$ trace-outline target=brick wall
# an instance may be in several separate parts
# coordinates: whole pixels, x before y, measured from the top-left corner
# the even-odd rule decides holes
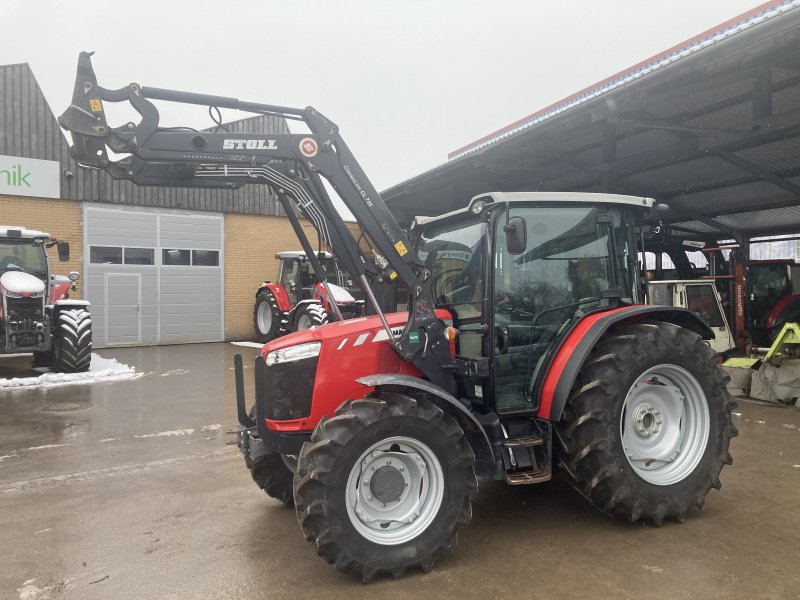
[[[8,226],[19,226],[46,232],[52,236],[70,243],[70,260],[66,262],[59,262],[56,249],[52,248],[48,251],[51,262],[51,267],[56,274],[66,275],[71,271],[79,271],[83,276],[82,269],[83,236],[82,227],[82,211],[80,202],[67,200],[41,199],[16,196],[0,195],[0,224]],[[82,298],[82,280],[79,280],[76,292],[70,292],[70,297],[76,299]]]
[[[288,219],[281,217],[259,216],[225,213],[225,338],[231,340],[254,340],[253,311],[256,290],[264,280],[276,281],[280,262],[274,258],[276,252],[302,249]],[[316,232],[308,221],[303,221],[303,226],[312,246],[316,247]],[[350,230],[357,230],[354,224]]]

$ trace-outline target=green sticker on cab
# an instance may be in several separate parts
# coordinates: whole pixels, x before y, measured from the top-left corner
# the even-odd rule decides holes
[[[409,343],[414,344],[419,344],[419,333],[417,332],[412,332],[410,333],[409,334]]]

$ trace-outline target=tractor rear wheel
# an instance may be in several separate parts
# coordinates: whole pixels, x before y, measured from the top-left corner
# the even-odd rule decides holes
[[[382,571],[400,578],[408,567],[419,566],[425,571],[430,570],[442,548],[453,550],[456,544],[458,527],[471,521],[471,499],[477,491],[473,453],[456,421],[433,404],[398,393],[383,393],[378,396],[344,403],[333,418],[321,421],[300,454],[294,482],[294,495],[297,514],[306,538],[316,546],[318,554],[344,572],[355,572],[367,583]]]
[[[300,331],[320,326],[329,322],[329,317],[327,312],[322,304],[314,303],[309,303],[301,306],[297,309],[294,319],[294,331]]]
[[[56,321],[53,336],[53,371],[68,373],[76,373],[89,371],[92,349],[92,337],[90,313],[85,308],[63,309],[56,311]]]
[[[607,334],[591,352],[574,387],[564,412],[564,417],[556,429],[562,444],[560,460],[578,490],[600,511],[631,520],[648,519],[659,526],[665,517],[682,522],[690,507],[702,508],[708,491],[721,488],[719,475],[723,466],[732,463],[729,447],[730,439],[738,434],[731,420],[731,410],[737,405],[726,389],[727,377],[716,363],[714,351],[694,332],[671,324],[659,322],[624,325]]]
[[[273,293],[267,288],[263,288],[257,293],[253,316],[255,332],[259,341],[265,343],[270,341],[286,333],[286,316],[280,309]]]

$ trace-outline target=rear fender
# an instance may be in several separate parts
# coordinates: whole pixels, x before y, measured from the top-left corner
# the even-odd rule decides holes
[[[540,407],[538,413],[540,418],[556,421],[560,420],[570,392],[579,372],[590,352],[611,326],[627,321],[654,320],[671,323],[694,331],[705,340],[714,339],[714,333],[697,315],[687,309],[663,306],[628,306],[604,312],[589,314],[579,321],[570,331],[551,363],[540,392]]]
[[[81,308],[87,309],[91,306],[90,302],[82,300],[63,299],[56,301],[53,305],[55,309],[68,308],[66,309]]]
[[[780,299],[772,308],[769,313],[765,322],[765,329],[781,328],[800,308],[800,294],[790,294]]]
[[[271,291],[277,303],[279,310],[284,312],[288,312],[292,310],[292,305],[288,294],[283,285],[279,283],[263,283],[260,287],[256,295],[263,289],[267,289]]]
[[[427,394],[429,399],[440,408],[454,417],[462,428],[478,462],[483,464],[494,465],[495,460],[491,442],[486,432],[481,424],[471,412],[456,398],[440,387],[426,380],[414,376],[398,374],[374,374],[355,380],[362,385],[374,387],[379,391],[384,386],[400,387]]]

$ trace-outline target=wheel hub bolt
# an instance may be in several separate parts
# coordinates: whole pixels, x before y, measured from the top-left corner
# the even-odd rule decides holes
[[[390,460],[392,459],[387,459],[386,462],[387,465],[390,465],[392,461]]]
[[[401,472],[405,471],[404,470],[404,466],[400,465],[402,466],[399,466],[398,470]]]

